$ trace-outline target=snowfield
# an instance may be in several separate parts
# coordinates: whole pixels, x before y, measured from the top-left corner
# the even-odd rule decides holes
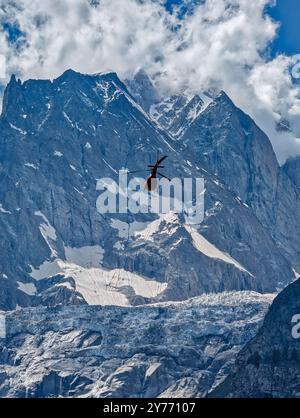
[[[128,292],[132,293],[136,296],[140,296],[146,298],[154,298],[163,292],[167,288],[167,283],[162,283],[154,280],[150,280],[141,276],[122,269],[115,269],[109,270],[101,267],[104,251],[100,246],[76,248],[65,247],[66,261],[58,259],[51,261],[46,261],[37,269],[32,268],[31,277],[36,280],[40,280],[53,277],[59,274],[66,279],[73,278],[75,282],[75,290],[81,294],[86,302],[90,305],[106,305],[129,306],[130,303],[127,297]],[[60,285],[70,286],[69,282],[62,282]],[[21,290],[25,291],[24,285]]]

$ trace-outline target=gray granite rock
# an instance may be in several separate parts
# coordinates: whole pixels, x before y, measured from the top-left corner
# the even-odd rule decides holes
[[[290,285],[276,297],[267,314],[263,324],[256,336],[242,349],[237,358],[234,366],[229,375],[222,384],[213,391],[210,396],[227,397],[247,397],[280,398],[292,397],[299,398],[300,394],[300,354],[299,325],[294,336],[292,330],[299,323],[300,313],[300,280],[298,280]],[[298,320],[291,322],[295,315],[298,315]]]
[[[114,271],[119,279],[118,268],[129,276],[120,292],[129,304],[135,305],[161,300],[183,300],[205,292],[229,290],[251,290],[271,292],[289,283],[294,276],[287,246],[280,246],[266,225],[262,225],[255,209],[246,204],[247,198],[245,192],[240,199],[236,192],[204,167],[195,149],[175,140],[157,126],[134,99],[116,74],[83,75],[69,70],[55,80],[30,80],[22,82],[13,76],[5,91],[3,110],[0,122],[0,232],[0,308],[6,310],[27,306],[81,303],[91,303],[94,283],[80,285],[78,276],[84,268],[90,278],[91,268],[102,269],[100,273],[107,277],[106,287],[110,284],[109,271]],[[97,179],[107,177],[117,180],[117,171],[123,167],[133,170],[144,170],[156,157],[158,150],[169,157],[166,161],[165,173],[171,177],[203,177],[205,181],[205,219],[196,232],[200,245],[186,228],[183,216],[159,220],[155,214],[98,214],[96,204],[99,193],[96,189]],[[133,273],[147,281],[167,284],[162,292],[140,294],[132,284]],[[266,155],[259,163],[258,171],[268,173],[273,166]],[[224,97],[217,107],[225,114],[233,105]],[[77,271],[72,270],[68,255],[72,249],[77,255]],[[264,179],[266,191],[272,195],[272,173]],[[138,223],[153,232],[129,233]],[[232,177],[238,178],[234,159],[227,164],[232,168]],[[95,249],[98,253],[96,262],[88,260]],[[268,140],[260,133],[264,146],[269,150]],[[80,290],[88,287],[90,299]],[[286,221],[283,205],[281,213],[283,225]],[[68,263],[68,267],[56,267],[58,262]],[[205,111],[208,115],[214,107],[210,104]],[[293,201],[294,197],[285,193],[287,201]],[[231,129],[240,129],[235,123],[233,118]],[[192,144],[197,145],[199,139],[196,134]],[[218,128],[212,119],[211,129]],[[85,249],[85,255],[78,256]],[[244,166],[241,161],[241,174]],[[61,285],[69,288],[62,290]]]

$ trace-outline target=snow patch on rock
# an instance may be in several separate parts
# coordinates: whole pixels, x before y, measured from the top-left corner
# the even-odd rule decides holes
[[[208,257],[221,260],[226,263],[234,265],[238,269],[247,273],[253,277],[253,275],[247,270],[237,261],[229,255],[221,251],[215,246],[211,243],[193,227],[189,225],[185,225],[185,228],[192,238],[194,247],[202,253]]]
[[[37,291],[36,287],[34,283],[29,283],[17,282],[18,286],[19,289],[23,292],[30,296],[31,296],[35,295]]]

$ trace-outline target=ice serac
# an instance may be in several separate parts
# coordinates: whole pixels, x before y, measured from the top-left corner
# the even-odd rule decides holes
[[[300,394],[300,367],[299,328],[300,300],[300,279],[289,286],[276,297],[268,312],[261,328],[253,340],[251,340],[239,354],[236,360],[234,368],[226,379],[211,395],[213,397],[234,397],[289,398],[299,398]]]
[[[6,338],[0,338],[0,397],[179,397],[204,396],[228,375],[238,351],[255,334],[272,299],[272,295],[260,295],[254,292],[235,292],[216,295],[204,295],[185,302],[167,303],[138,307],[64,306],[52,308],[29,308],[5,314]]]
[[[272,292],[290,282],[294,278],[293,265],[286,256],[286,246],[280,248],[267,227],[263,226],[252,207],[220,178],[204,168],[205,163],[193,148],[173,138],[153,121],[115,73],[88,75],[69,70],[55,80],[30,80],[22,82],[13,77],[6,89],[3,111],[0,121],[0,309],[5,310],[28,306],[66,304],[116,304],[128,306],[162,301],[187,299],[204,293],[228,290],[249,290]],[[168,156],[165,171],[170,178],[200,177],[205,179],[205,221],[192,231],[188,229],[183,215],[127,214],[99,214],[95,205],[100,192],[96,190],[97,179],[107,177],[118,181],[118,169],[143,170],[156,159],[157,151]],[[259,172],[269,171],[272,165],[267,158],[260,161],[262,167],[256,167]],[[189,129],[212,108],[215,104],[211,103],[196,117]],[[227,114],[229,99],[220,100],[219,108]],[[213,129],[218,130],[218,121],[212,118]],[[272,187],[273,174],[265,179],[271,184],[267,190]],[[194,146],[200,137],[195,133]]]

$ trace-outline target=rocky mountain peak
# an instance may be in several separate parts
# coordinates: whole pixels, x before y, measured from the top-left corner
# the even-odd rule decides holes
[[[4,309],[35,304],[55,305],[63,303],[116,304],[127,305],[148,303],[153,301],[186,299],[210,291],[236,290],[275,291],[293,278],[292,265],[269,231],[262,226],[256,214],[246,201],[246,193],[239,195],[230,181],[249,181],[249,162],[232,154],[228,145],[237,153],[243,151],[234,144],[239,140],[231,137],[239,132],[241,142],[245,141],[242,122],[237,118],[223,120],[218,117],[222,112],[227,115],[226,106],[234,107],[224,93],[219,96],[219,103],[204,93],[193,96],[174,97],[169,103],[179,113],[175,123],[188,122],[188,131],[176,141],[145,112],[115,73],[87,75],[69,70],[55,80],[30,80],[16,84],[16,94],[12,94],[8,102],[10,109],[1,120],[0,228],[3,239],[0,244],[1,272],[7,279],[2,282],[14,296],[8,306],[4,292],[0,293],[0,306]],[[175,217],[152,214],[100,214],[97,210],[97,179],[106,178],[117,180],[119,171],[123,166],[131,170],[144,170],[144,178],[149,174],[145,171],[157,156],[157,151],[168,156],[165,173],[171,178],[204,177],[206,184],[204,221],[194,229],[188,229],[183,216]],[[268,166],[261,155],[254,168],[273,193],[272,182]],[[220,159],[211,159],[218,171],[214,173],[213,166],[206,169],[203,148],[209,144],[209,151],[220,155]],[[220,143],[223,138],[225,143],[222,155]],[[206,120],[206,127],[197,129]]]
[[[146,112],[150,112],[149,111],[152,105],[158,103],[160,99],[159,94],[154,86],[154,85],[148,74],[142,69],[139,69],[136,73],[132,79],[129,79],[125,82],[129,90],[136,100]]]
[[[0,310],[13,312],[5,314],[7,333],[0,341],[0,396],[204,396],[229,374],[237,352],[255,335],[273,295],[292,281],[300,270],[299,229],[299,194],[287,165],[280,170],[269,140],[252,119],[235,106],[226,93],[214,94],[207,92],[190,95],[186,93],[158,99],[152,83],[143,73],[136,76],[134,83],[125,85],[115,73],[87,75],[68,70],[55,80],[30,80],[22,82],[13,77],[6,89],[0,129]],[[146,182],[148,165],[155,162],[158,153],[169,156],[164,162],[166,175],[172,178],[204,178],[204,222],[189,225],[183,213],[133,213],[100,213],[97,204],[100,193],[99,180],[106,182],[107,189],[115,197],[115,189],[109,189],[121,168],[127,168],[130,180],[135,170]],[[292,361],[300,360],[296,347],[291,353],[287,347],[287,323],[293,310],[299,310],[298,284],[293,284],[273,306],[257,339],[238,357],[243,370],[236,366],[237,385],[225,393],[231,396],[246,387],[249,395],[283,393],[287,384],[297,395],[298,370]],[[279,377],[275,393],[269,388],[274,369]],[[289,371],[280,361],[287,354]],[[260,386],[256,393],[250,383],[258,381]],[[65,356],[71,352],[72,361]],[[128,328],[133,338],[128,339]]]

